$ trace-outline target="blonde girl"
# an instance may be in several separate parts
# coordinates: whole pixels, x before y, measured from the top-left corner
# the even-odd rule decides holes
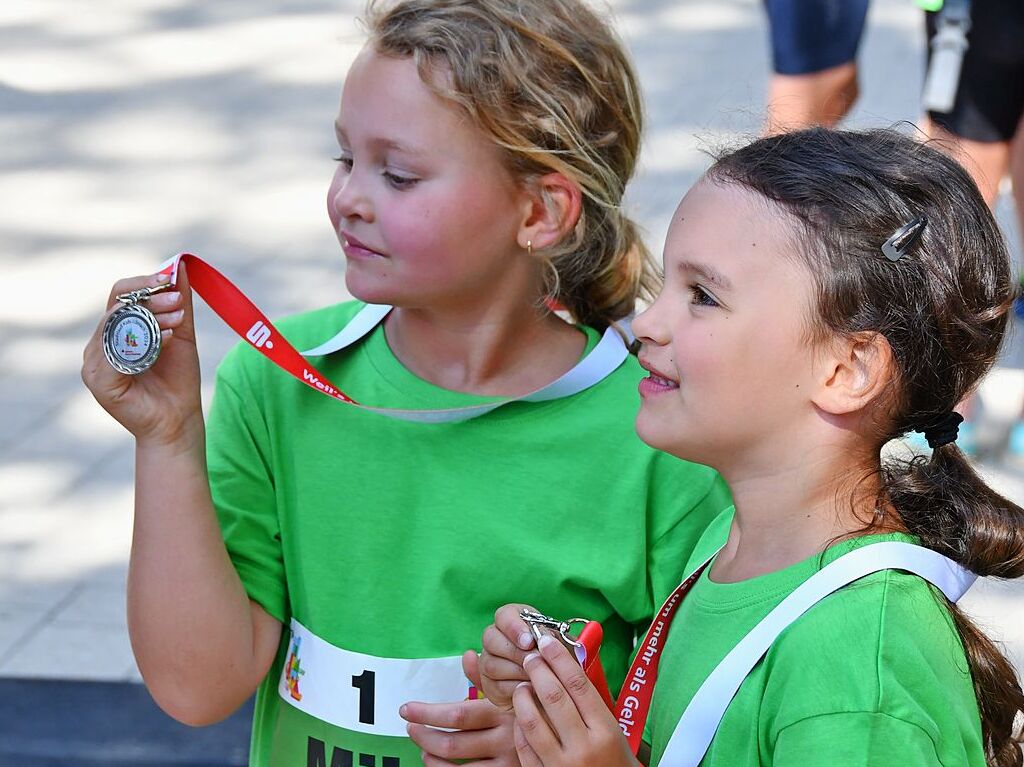
[[[129,628],[142,676],[159,704],[180,721],[201,725],[226,716],[256,691],[251,764],[263,767],[448,764],[465,758],[496,766],[513,762],[510,713],[475,695],[477,641],[495,606],[521,593],[553,614],[598,616],[605,624],[604,662],[613,686],[621,682],[636,628],[647,623],[708,522],[728,504],[723,484],[712,471],[656,452],[638,441],[630,426],[641,369],[611,327],[628,316],[655,277],[634,223],[621,212],[622,193],[635,168],[641,129],[640,97],[632,67],[608,25],[578,0],[407,0],[368,6],[369,40],[347,74],[335,125],[340,149],[326,207],[346,259],[345,284],[357,300],[286,319],[280,329],[330,379],[370,406],[434,412],[514,399],[480,417],[443,423],[409,422],[339,404],[292,380],[244,344],[230,353],[219,368],[211,413],[203,419],[188,276],[150,301],[167,341],[157,365],[139,377],[117,375],[102,358],[98,331],[86,350],[83,375],[95,398],[136,436],[136,511],[129,579]],[[547,398],[520,399],[588,366],[600,370],[585,386]],[[325,342],[383,306],[367,335],[343,349]],[[115,283],[107,308],[120,293],[157,283],[139,276]]]

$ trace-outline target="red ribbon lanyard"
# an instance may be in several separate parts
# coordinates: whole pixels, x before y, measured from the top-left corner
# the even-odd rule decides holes
[[[661,655],[661,650],[667,638],[670,627],[678,607],[710,561],[710,558],[674,590],[655,617],[635,657],[624,682],[613,712],[635,755],[638,751],[649,711]]]
[[[588,621],[579,635],[578,641],[582,647],[584,656],[581,661],[585,674],[598,691],[609,710],[614,710],[614,704],[600,657],[599,652],[603,636],[603,629],[600,623],[596,621]],[[579,660],[579,652],[576,656]]]
[[[186,263],[191,286],[224,322],[253,347],[288,373],[312,388],[334,398],[350,404],[357,404],[354,400],[332,384],[324,375],[311,366],[301,354],[279,333],[267,317],[231,282],[217,270],[195,255],[183,252],[171,260],[158,274],[168,274],[172,283],[176,282],[177,265],[182,261]]]
[[[193,254],[182,253],[163,264],[159,273],[169,275],[171,284],[176,284],[178,264],[183,261],[188,265],[191,282],[197,294],[204,298],[217,315],[251,346],[282,369],[307,386],[338,401],[364,410],[396,419],[422,423],[453,423],[481,416],[512,402],[542,402],[574,395],[602,381],[619,367],[629,354],[625,343],[613,325],[608,328],[596,346],[570,370],[544,387],[518,397],[497,399],[461,407],[427,410],[393,409],[361,405],[335,386],[280,334],[267,317],[236,287],[221,273]],[[392,307],[384,305],[366,305],[334,338],[304,353],[313,356],[321,356],[346,347],[366,336],[388,315]]]

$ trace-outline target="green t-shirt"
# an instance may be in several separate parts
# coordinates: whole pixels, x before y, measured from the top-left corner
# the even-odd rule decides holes
[[[543,403],[513,403],[474,420],[451,424],[421,424],[396,420],[343,405],[294,380],[249,347],[240,344],[221,363],[207,430],[210,483],[228,551],[251,598],[287,625],[292,617],[332,646],[381,658],[441,658],[479,647],[481,634],[501,604],[525,601],[554,616],[600,619],[605,631],[602,657],[613,692],[621,682],[637,628],[645,628],[660,600],[677,584],[682,567],[707,524],[730,504],[724,484],[712,470],[659,453],[641,443],[632,430],[642,369],[631,356],[601,383],[570,397]],[[420,766],[419,750],[409,739],[333,729],[282,701],[276,689],[289,649],[286,629],[276,663],[258,691],[250,764],[274,767],[369,763],[372,755],[379,767]],[[383,407],[444,408],[476,404],[487,399],[443,390],[414,376],[392,355],[381,325],[356,346],[311,361],[329,379],[360,402]],[[288,319],[279,326],[297,348],[308,348],[333,336],[362,306],[350,302]],[[588,352],[599,341],[596,331],[585,328]],[[356,696],[359,691],[343,684],[337,695]]]
[[[946,767],[985,767],[979,712],[963,647],[941,595],[918,576],[888,569],[865,577],[829,595],[789,626],[752,670],[729,705],[701,766],[741,767],[747,765],[855,767],[942,765]],[[680,607],[665,645],[645,736],[652,748],[651,767],[657,765],[678,721],[693,695],[717,664],[765,615],[825,564],[860,546],[886,540],[917,542],[910,535],[869,535],[833,545],[824,553],[776,572],[737,583],[713,583],[706,569]],[[710,525],[686,569],[691,572],[726,541],[732,518],[731,509]]]

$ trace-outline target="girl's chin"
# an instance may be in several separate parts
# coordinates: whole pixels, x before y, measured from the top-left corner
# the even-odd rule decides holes
[[[359,274],[357,269],[347,268],[345,274],[345,281],[346,289],[352,297],[360,301],[371,304],[386,304],[391,305],[400,304],[399,296],[393,285],[382,284],[382,280],[369,278],[365,275]]]
[[[663,418],[657,418],[655,414],[646,412],[642,407],[637,416],[635,426],[637,434],[642,441],[653,448],[691,462],[702,463],[700,446],[693,441],[686,439],[685,431],[681,428],[673,428],[672,424]]]
[[[691,436],[678,424],[673,426],[672,422],[664,418],[658,418],[652,413],[647,413],[641,408],[636,421],[636,431],[641,440],[654,449],[691,463],[709,465],[711,458],[708,454],[706,440]]]
[[[438,301],[436,292],[431,290],[433,284],[423,280],[417,281],[393,275],[375,273],[349,264],[345,272],[345,285],[348,292],[355,299],[371,304],[384,304],[399,307],[425,307],[436,305]]]

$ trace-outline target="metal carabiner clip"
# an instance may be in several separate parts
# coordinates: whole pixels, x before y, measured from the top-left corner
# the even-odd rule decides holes
[[[580,624],[586,625],[589,621],[582,618],[573,618],[566,620],[558,620],[527,608],[523,608],[520,612],[520,617],[526,622],[538,643],[543,635],[541,632],[542,628],[547,628],[554,634],[573,655],[579,658],[579,650],[582,646],[580,642],[569,633],[573,625]]]
[[[531,631],[538,642],[543,635],[540,630],[547,629],[554,634],[582,666],[587,677],[598,691],[609,710],[614,710],[614,704],[601,663],[599,652],[603,631],[599,622],[578,618],[561,621],[523,607],[519,615],[529,626]],[[574,624],[583,624],[583,628],[578,638],[571,635],[570,630]]]
[[[147,300],[157,293],[167,290],[174,286],[169,283],[165,283],[160,285],[140,288],[129,292],[117,295],[116,300],[127,306],[136,305]]]

